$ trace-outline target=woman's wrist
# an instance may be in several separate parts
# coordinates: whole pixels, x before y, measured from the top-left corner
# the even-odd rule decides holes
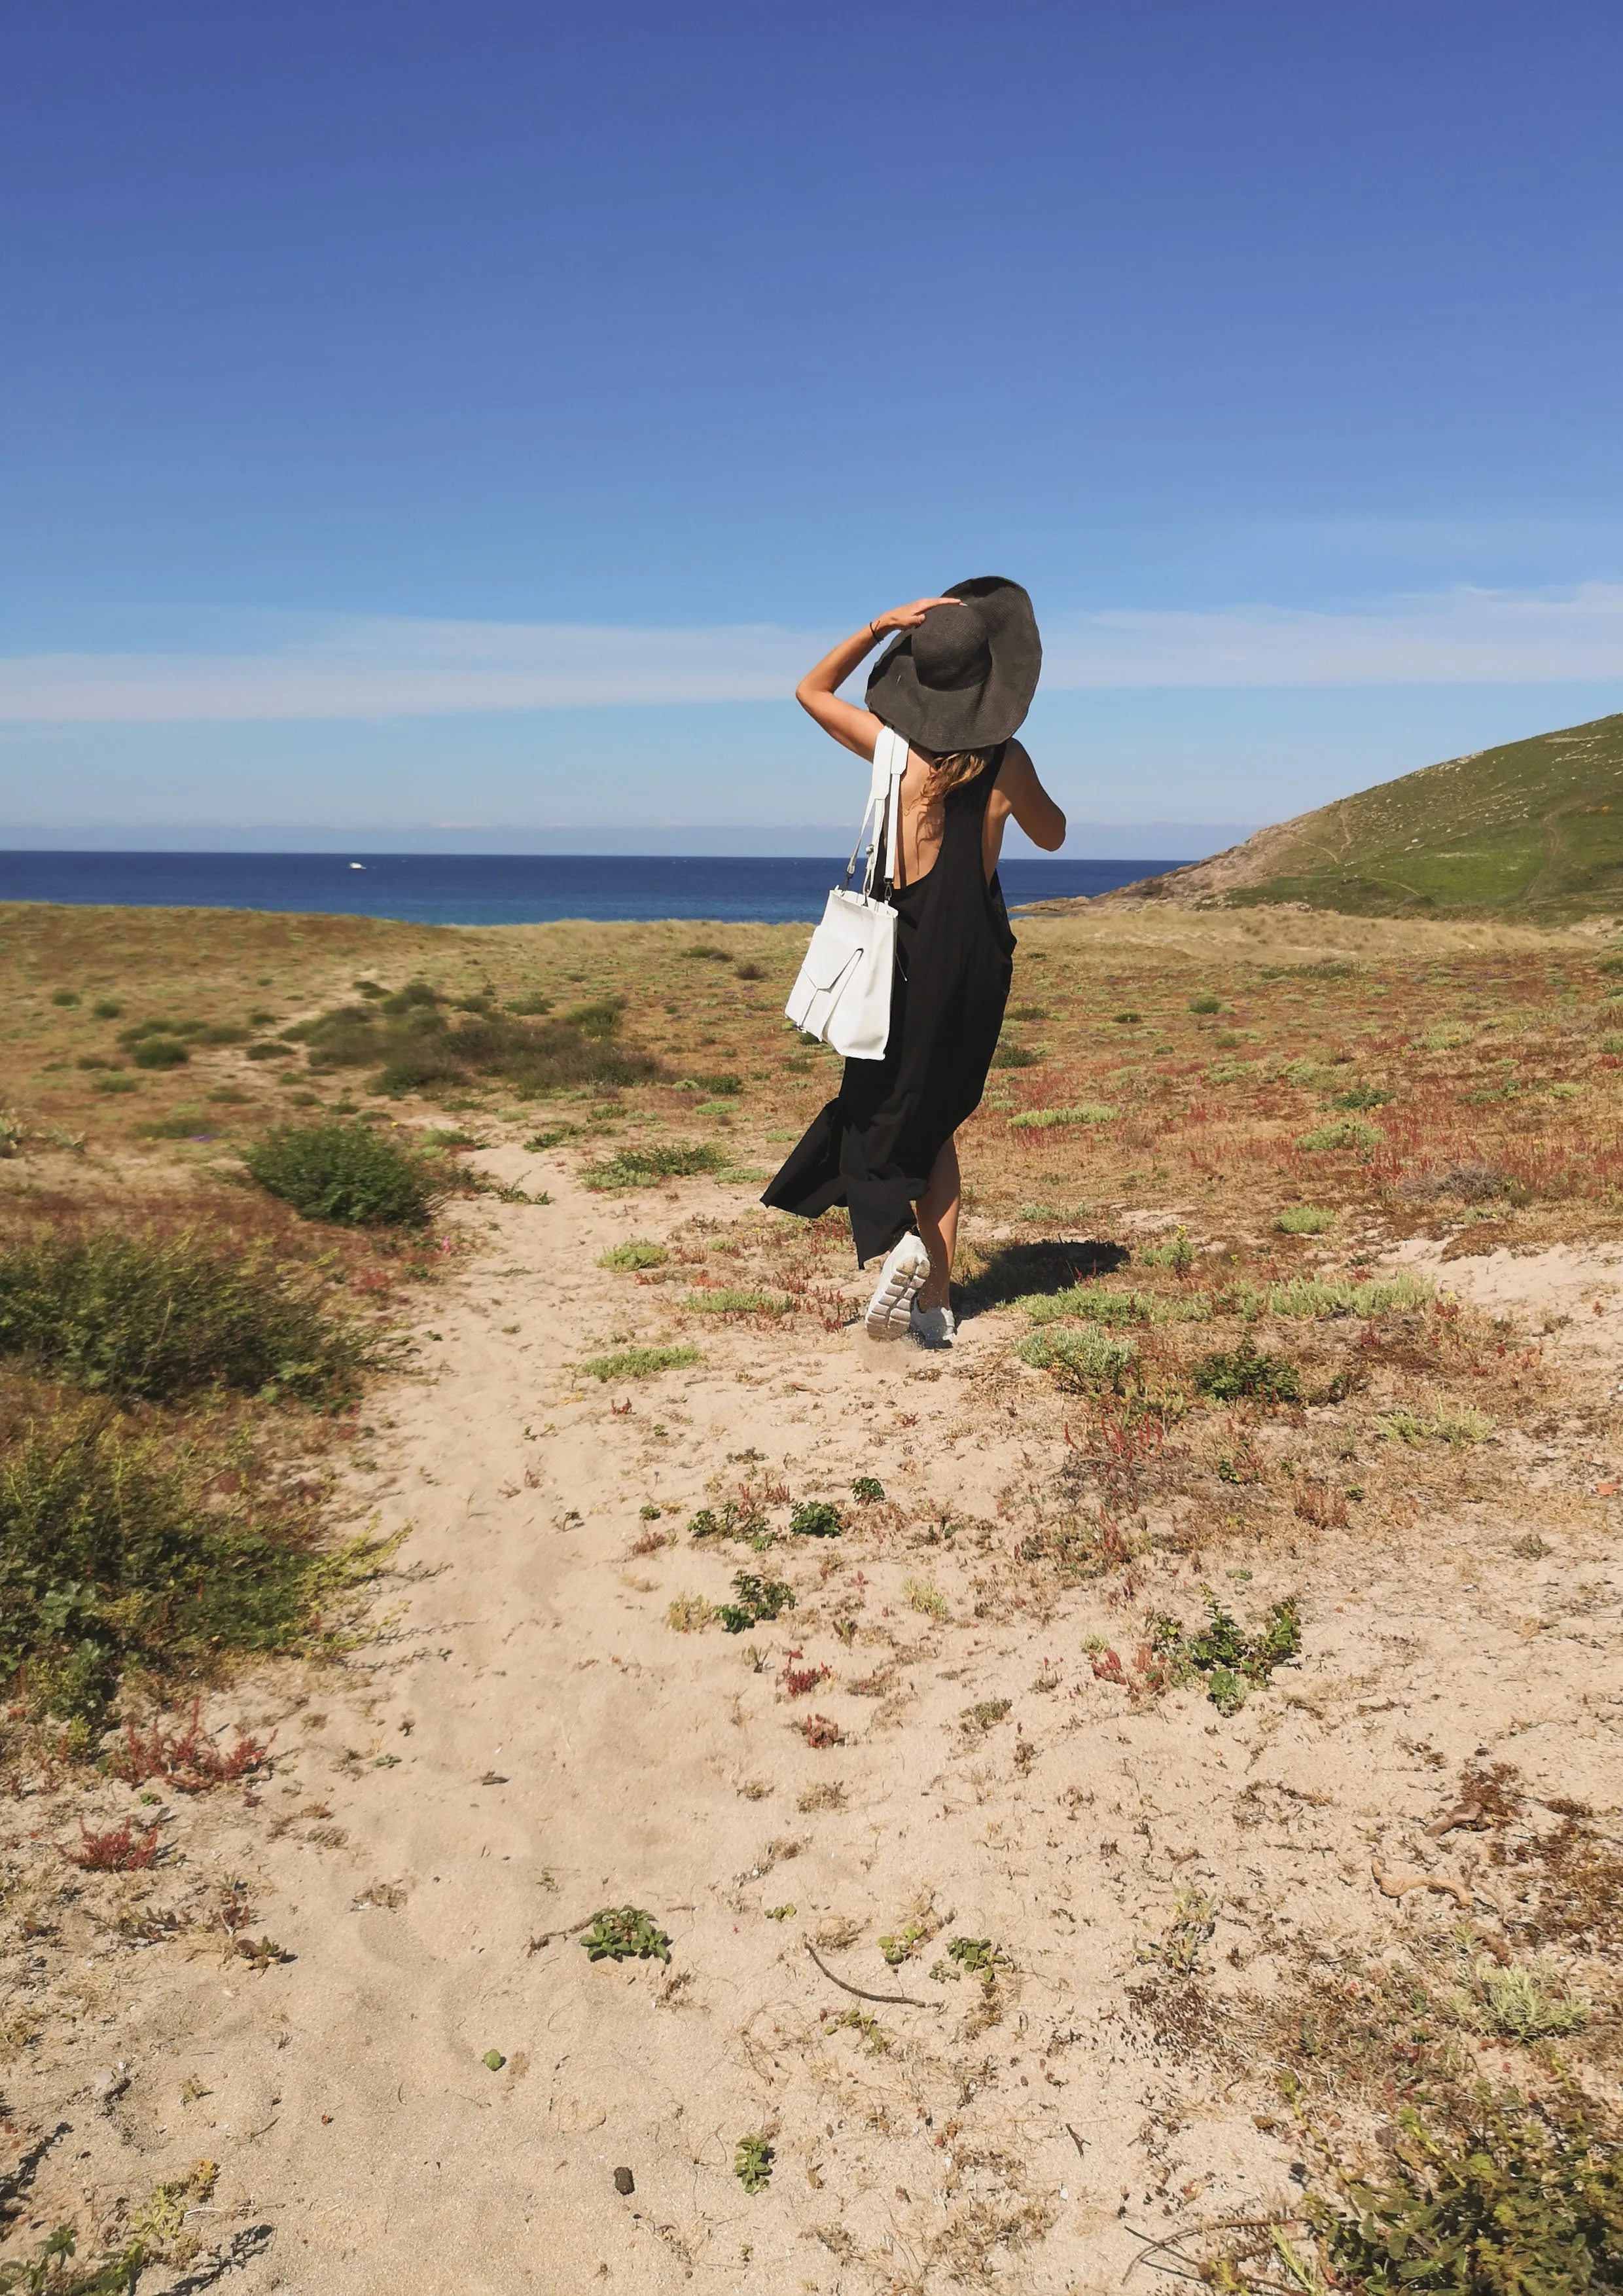
[[[872,642],[878,643],[885,634],[881,625],[881,618],[874,618],[868,626],[869,636]]]

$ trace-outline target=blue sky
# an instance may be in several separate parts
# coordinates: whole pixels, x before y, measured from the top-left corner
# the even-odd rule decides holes
[[[824,643],[887,604],[982,570],[1016,575],[1037,598],[1050,664],[1027,739],[1093,849],[1143,824],[1190,824],[1184,841],[1290,813],[1434,758],[1623,707],[1623,461],[1617,114],[1623,18],[1610,0],[1064,4],[537,6],[534,0],[285,0],[273,11],[213,0],[12,0],[0,20],[0,832],[116,840],[119,830],[340,827],[458,842],[742,824],[769,850],[852,814],[852,777],[785,695]]]

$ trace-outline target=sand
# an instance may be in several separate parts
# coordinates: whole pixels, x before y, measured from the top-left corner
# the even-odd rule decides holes
[[[596,1263],[628,1235],[679,1241],[742,1210],[750,1193],[702,1181],[621,1199],[583,1194],[568,1160],[491,1151],[483,1168],[551,1190],[551,1205],[458,1205],[470,1250],[432,1302],[416,1375],[381,1383],[347,1489],[357,1519],[410,1532],[378,1601],[376,1634],[340,1666],[250,1677],[214,1702],[214,1719],[275,1730],[274,1773],[253,1792],[159,1803],[167,1863],[106,1883],[144,1917],[234,1874],[287,1960],[258,1971],[201,1932],[52,1964],[53,2022],[6,2096],[19,2136],[63,2125],[23,2203],[22,2228],[218,2161],[213,2197],[188,2221],[204,2260],[153,2285],[215,2285],[209,2257],[234,2259],[229,2286],[337,2296],[586,2291],[1102,2290],[1171,2232],[1294,2196],[1300,2142],[1277,2100],[1267,2008],[1317,1972],[1495,1913],[1496,1879],[1471,1832],[1430,1836],[1464,1766],[1512,1762],[1528,1792],[1615,1813],[1623,1690],[1610,1460],[1594,1415],[1623,1376],[1623,1253],[1578,1250],[1455,1259],[1436,1271],[1463,1295],[1573,1317],[1555,1332],[1593,1431],[1528,1447],[1520,1506],[1431,1508],[1400,1533],[1305,1532],[1299,1545],[1152,1554],[1134,1577],[1061,1588],[1014,1566],[1023,1492],[1047,1488],[1067,1458],[1066,1400],[1011,1356],[1012,1318],[980,1316],[942,1358],[796,1321],[706,1328],[700,1366],[605,1385],[575,1369],[610,1343],[673,1337],[668,1292]],[[1299,1593],[1303,1657],[1230,1718],[1191,1688],[1136,1706],[1092,1664],[1090,1637],[1129,1650],[1146,1607],[1197,1603],[1208,1580],[1247,1613]],[[847,1532],[749,1550],[692,1542],[684,1524],[744,1483],[840,1503]],[[742,1567],[787,1578],[798,1607],[748,1633],[673,1631],[667,1610],[681,1594],[722,1602]],[[590,1962],[576,1932],[600,1906],[641,1906],[669,1938],[669,1961]],[[43,1798],[45,1823],[135,1809],[127,1790],[105,1784]],[[1168,1932],[1180,1909],[1193,1920],[1194,1987],[1167,1973]],[[749,2136],[772,2147],[771,2179],[752,2194],[734,2171]],[[991,1982],[945,1957],[955,1937],[991,1941]],[[828,1674],[799,1698],[781,1683],[788,1654]],[[1383,1895],[1375,1871],[1456,1885]],[[838,1743],[807,1742],[808,1713],[836,1726]],[[871,1474],[888,1497],[864,1507],[850,1483]],[[860,1297],[846,1258],[829,1282]]]

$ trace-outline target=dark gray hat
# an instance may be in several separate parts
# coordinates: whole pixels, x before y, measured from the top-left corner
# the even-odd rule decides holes
[[[994,747],[1014,733],[1027,716],[1041,670],[1041,644],[1029,595],[1020,585],[1001,578],[985,577],[953,585],[944,595],[956,602],[932,608],[918,628],[902,633],[877,661],[866,684],[866,707],[912,743],[937,754]]]

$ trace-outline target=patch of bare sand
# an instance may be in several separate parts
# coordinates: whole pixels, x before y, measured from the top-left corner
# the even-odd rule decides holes
[[[424,1332],[422,1378],[380,1390],[354,1492],[387,1529],[413,1526],[380,1640],[340,1671],[265,1697],[279,1761],[258,1808],[182,1812],[191,1875],[238,1874],[290,1962],[256,1973],[195,1939],[99,1964],[78,2024],[46,2044],[11,2110],[68,2123],[35,2197],[176,2176],[201,2153],[223,2163],[209,2237],[241,2253],[240,2287],[335,2296],[576,2289],[913,2291],[990,2281],[1036,2295],[1114,2287],[1144,2239],[1291,2194],[1291,2133],[1266,2113],[1275,2067],[1256,2046],[1257,2006],[1351,1954],[1375,1956],[1462,1920],[1451,1896],[1381,1894],[1372,1867],[1443,1875],[1490,1922],[1496,1889],[1470,1838],[1429,1836],[1463,1767],[1513,1761],[1530,1792],[1615,1809],[1619,1700],[1612,1509],[1571,1496],[1511,1521],[1477,1507],[1380,1539],[1339,1533],[1278,1549],[1151,1556],[1135,1578],[1063,1588],[1009,1567],[1013,1502],[1064,1457],[1063,1401],[1010,1357],[1008,1321],[981,1316],[944,1360],[806,1325],[706,1329],[701,1365],[624,1386],[575,1376],[606,1345],[673,1336],[665,1294],[595,1265],[612,1242],[674,1234],[718,1197],[708,1185],[614,1201],[584,1195],[556,1159],[550,1208],[481,1204],[460,1215],[489,1248],[448,1283]],[[1205,1572],[1240,1611],[1301,1594],[1303,1659],[1227,1719],[1193,1690],[1136,1709],[1088,1662],[1088,1639],[1129,1642],[1146,1607],[1197,1604]],[[682,1529],[743,1481],[846,1505],[843,1538],[715,1550]],[[798,1607],[750,1634],[672,1632],[666,1610],[679,1593],[721,1602],[742,1566],[785,1577]],[[670,1964],[589,1962],[570,1925],[624,1903],[646,1908],[672,1939]],[[1201,1900],[1212,1906],[1194,1983],[1165,1975],[1154,1949]],[[1005,1964],[987,1981],[944,1958],[953,1937],[990,1939]],[[774,2146],[771,2184],[751,2196],[733,2172],[746,2135]],[[797,1700],[780,1683],[788,1652],[827,1676]],[[840,1743],[814,1747],[798,1726],[809,1710],[838,1726]],[[885,1509],[851,1502],[856,1475],[884,1483]],[[1461,1287],[1504,1273],[1473,1260],[1447,1270]],[[897,1967],[879,1944],[919,1931]]]

